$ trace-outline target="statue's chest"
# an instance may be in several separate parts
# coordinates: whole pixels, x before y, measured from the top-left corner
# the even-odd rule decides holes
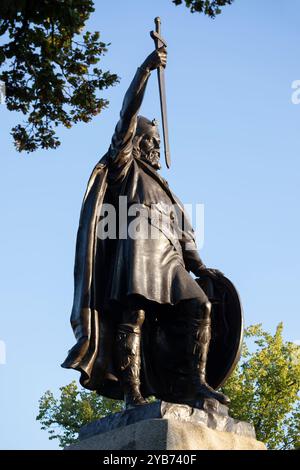
[[[131,173],[128,178],[126,186],[126,194],[129,200],[128,203],[141,203],[149,206],[153,204],[173,205],[172,201],[166,189],[153,177],[149,175],[145,172],[141,170]]]

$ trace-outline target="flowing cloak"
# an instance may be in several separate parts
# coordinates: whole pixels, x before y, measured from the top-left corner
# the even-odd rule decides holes
[[[115,345],[116,330],[121,317],[117,308],[113,311],[106,306],[109,300],[122,302],[126,295],[137,294],[150,301],[142,331],[142,349],[141,390],[144,396],[154,395],[163,399],[181,399],[187,392],[185,338],[188,333],[184,316],[186,312],[180,312],[180,300],[199,297],[205,301],[206,297],[202,290],[187,272],[197,270],[202,262],[197,252],[193,230],[186,217],[183,206],[169,188],[167,182],[147,163],[133,156],[133,140],[136,129],[137,116],[144,94],[149,72],[139,68],[125,96],[120,117],[108,152],[95,167],[88,183],[81,210],[76,246],[74,277],[74,296],[71,323],[77,342],[61,366],[78,370],[81,374],[80,383],[86,388],[108,397],[122,399],[123,395],[116,370]],[[140,203],[147,211],[151,202],[161,216],[165,206],[173,205],[177,216],[181,214],[180,241],[169,228],[168,224],[156,223],[157,218],[147,213],[148,224],[162,235],[158,240],[117,240],[113,242],[97,236],[103,203],[111,201],[111,194],[126,195],[129,204]]]

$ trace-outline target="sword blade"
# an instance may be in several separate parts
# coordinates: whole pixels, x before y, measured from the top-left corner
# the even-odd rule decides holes
[[[157,70],[158,78],[159,90],[162,120],[163,136],[164,146],[165,160],[167,168],[170,168],[171,161],[170,160],[169,137],[168,132],[167,111],[166,102],[165,81],[164,68],[160,66]]]

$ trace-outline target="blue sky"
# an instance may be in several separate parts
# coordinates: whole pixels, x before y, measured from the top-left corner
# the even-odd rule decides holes
[[[72,299],[74,246],[81,201],[89,175],[94,165],[107,149],[119,112],[123,96],[136,69],[153,47],[149,34],[155,16],[161,16],[163,33],[168,43],[168,66],[166,72],[172,168],[161,172],[184,203],[203,203],[205,207],[205,241],[201,256],[207,265],[221,269],[237,286],[244,305],[246,324],[260,323],[272,332],[280,321],[284,320],[286,340],[300,340],[299,253],[300,224],[299,220],[300,124],[300,105],[291,104],[292,82],[300,78],[299,33],[300,3],[296,0],[237,0],[213,21],[201,15],[191,14],[182,6],[176,8],[169,0],[117,1],[111,3],[95,1],[96,11],[89,23],[89,30],[100,30],[103,41],[112,43],[101,66],[120,75],[121,83],[103,94],[110,100],[110,107],[88,124],[80,124],[69,130],[59,130],[63,145],[56,151],[39,151],[32,155],[18,154],[13,147],[10,130],[22,117],[0,105],[1,131],[1,171],[0,175],[2,227],[0,234],[1,266],[1,294],[0,339],[6,346],[6,364],[0,364],[0,449],[43,449],[57,448],[35,421],[40,396],[48,389],[54,391],[78,377],[78,373],[61,369],[59,365],[74,342],[69,320]],[[156,74],[149,83],[142,111],[145,116],[160,118]]]

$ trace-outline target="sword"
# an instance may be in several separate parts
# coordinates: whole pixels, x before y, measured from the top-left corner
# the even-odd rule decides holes
[[[164,69],[161,65],[157,70],[158,76],[158,80],[160,99],[162,121],[164,148],[166,166],[169,168],[171,163],[170,159],[169,140],[168,133],[167,112],[166,101],[165,82]],[[155,43],[156,50],[157,49],[163,46],[167,46],[166,42],[161,36],[161,21],[159,17],[156,17],[154,21],[155,21],[156,30],[150,32],[150,34]]]

